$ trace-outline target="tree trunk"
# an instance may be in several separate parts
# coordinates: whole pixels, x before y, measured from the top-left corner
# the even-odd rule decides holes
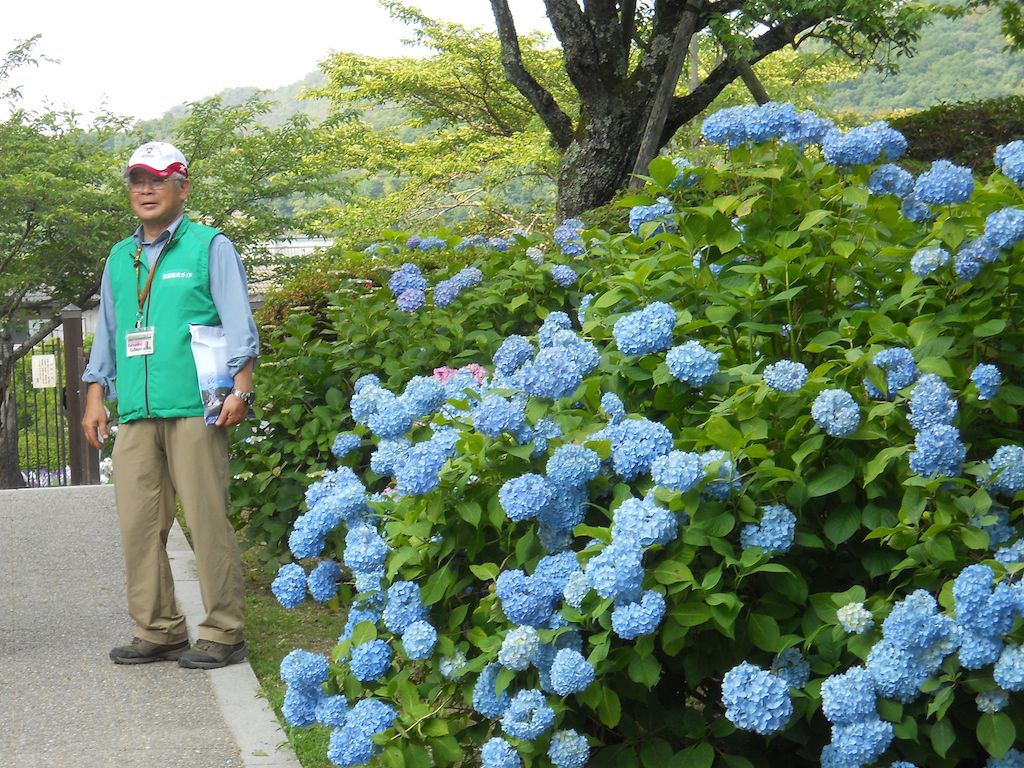
[[[613,112],[590,119],[585,132],[577,136],[564,153],[560,164],[557,182],[558,214],[563,217],[575,216],[609,202],[629,179],[640,141],[642,110],[637,107],[631,111],[624,107]]]
[[[24,488],[25,482],[20,470],[18,452],[17,405],[10,385],[13,372],[13,357],[0,347],[0,488]]]

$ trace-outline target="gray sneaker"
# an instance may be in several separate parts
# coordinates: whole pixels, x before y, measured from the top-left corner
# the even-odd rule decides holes
[[[247,647],[244,641],[231,645],[203,639],[199,639],[194,646],[177,657],[179,666],[187,668],[210,669],[218,668],[243,661],[247,656]]]
[[[170,644],[158,644],[136,637],[128,644],[114,648],[109,653],[110,659],[116,664],[140,664],[161,661],[171,661],[176,660],[190,648],[188,640]]]

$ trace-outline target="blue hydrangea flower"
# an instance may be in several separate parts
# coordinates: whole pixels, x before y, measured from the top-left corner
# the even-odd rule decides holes
[[[928,373],[921,375],[909,398],[910,413],[907,419],[915,429],[922,430],[930,426],[941,424],[951,424],[958,410],[958,403],[953,399],[950,388],[935,374]]]
[[[927,427],[917,434],[915,441],[916,450],[909,455],[910,470],[927,478],[938,475],[954,477],[960,476],[967,449],[960,440],[959,429],[948,425],[940,424]]]
[[[635,547],[625,543],[614,542],[606,547],[588,562],[584,570],[590,586],[604,599],[619,598],[626,601],[640,598],[641,585],[643,577],[642,552]]]
[[[828,434],[835,437],[845,437],[854,433],[860,425],[860,418],[859,407],[851,394],[845,390],[835,389],[828,389],[823,391],[817,396],[812,405],[811,414],[816,423]]]
[[[896,164],[888,163],[880,166],[873,171],[869,179],[868,188],[872,195],[894,195],[901,199],[912,192],[914,184],[914,176]]]
[[[626,640],[632,640],[638,637],[656,632],[664,616],[666,608],[666,601],[662,594],[653,590],[645,590],[638,601],[617,602],[612,613],[612,630],[619,637]]]
[[[554,334],[552,340],[552,347],[563,350],[570,362],[577,367],[581,375],[587,375],[600,365],[601,358],[600,353],[596,346],[590,342],[585,340],[570,330],[561,330]]]
[[[331,451],[334,456],[338,458],[344,458],[345,456],[358,448],[360,444],[360,440],[359,436],[351,432],[338,433],[332,445]]]
[[[829,133],[835,130],[835,125],[833,121],[827,118],[821,117],[809,110],[805,110],[797,114],[796,118],[783,133],[780,138],[784,142],[802,149],[809,145],[820,144]]]
[[[613,541],[625,543],[633,547],[643,549],[656,544],[667,544],[678,536],[678,519],[674,513],[652,501],[631,498],[623,501],[614,511],[611,532]]]
[[[573,574],[580,572],[581,568],[574,552],[568,551],[542,557],[534,571],[533,578],[548,584],[550,592],[560,594],[563,590],[565,585]]]
[[[513,334],[506,337],[495,354],[493,360],[496,370],[505,375],[511,375],[525,363],[533,358],[535,350],[531,342],[523,336]]]
[[[583,379],[583,373],[573,361],[569,352],[561,347],[549,347],[540,350],[532,362],[528,362],[521,368],[523,389],[529,394],[539,398],[556,399],[571,396]]]
[[[807,380],[809,374],[805,364],[790,360],[782,360],[766,366],[764,373],[764,381],[771,388],[784,393],[789,393],[797,391],[803,387]]]
[[[556,449],[548,459],[546,467],[547,478],[550,483],[557,486],[579,487],[584,486],[600,472],[601,460],[596,452],[583,446],[572,444],[565,444]]]
[[[1004,506],[994,503],[984,515],[975,514],[968,522],[980,528],[988,534],[990,547],[994,547],[1009,541],[1018,536],[1018,532],[1014,526],[1010,525],[1009,510]],[[995,517],[994,521],[983,523],[981,521],[988,517]]]
[[[513,671],[523,671],[530,665],[539,648],[539,637],[535,628],[528,626],[519,626],[507,632],[497,656],[499,664]]]
[[[539,266],[544,263],[545,259],[543,250],[537,246],[532,246],[526,249],[526,255],[534,265]]]
[[[486,665],[480,673],[474,686],[472,696],[472,705],[474,710],[481,715],[488,718],[499,718],[506,711],[510,703],[510,698],[506,690],[497,695],[497,677],[502,668],[500,664],[493,662]]]
[[[998,366],[983,363],[978,365],[971,374],[971,379],[975,384],[979,391],[979,399],[984,400],[990,400],[995,398],[998,392],[1002,382],[1002,376]]]
[[[996,688],[995,690],[982,692],[977,695],[975,700],[978,710],[983,713],[995,713],[1004,709],[1009,703],[1010,698],[1008,693],[1004,690]]]
[[[400,293],[396,300],[396,305],[399,310],[408,313],[413,313],[424,307],[426,302],[426,296],[424,291],[416,289],[409,289]]]
[[[413,445],[395,462],[394,471],[396,492],[401,496],[426,494],[440,484],[440,471],[450,457],[450,453],[444,446],[433,440],[428,440]]]
[[[581,609],[584,600],[589,593],[591,589],[590,585],[584,572],[582,570],[572,573],[566,582],[563,592],[563,597],[566,603],[578,610]]]
[[[771,667],[771,673],[785,681],[790,688],[802,689],[809,682],[810,672],[810,664],[803,656],[798,648],[790,647],[778,654]]]
[[[994,154],[994,163],[1001,171],[1019,186],[1024,186],[1024,141],[1016,140],[1003,145],[999,145]]]
[[[372,682],[380,680],[386,673],[391,664],[392,656],[391,648],[382,639],[367,641],[351,650],[350,671],[355,678],[363,682]]]
[[[482,745],[481,752],[481,768],[522,768],[522,762],[517,751],[506,740],[499,737],[493,737]]]
[[[352,571],[373,571],[382,567],[389,551],[389,547],[374,527],[365,524],[351,527],[346,535],[345,543],[344,562]]]
[[[331,599],[337,594],[339,581],[341,577],[341,570],[338,564],[332,560],[325,560],[318,564],[310,573],[307,579],[307,584],[310,595],[318,602],[323,603]]]
[[[520,522],[534,516],[550,502],[552,495],[552,491],[547,481],[543,476],[530,473],[507,480],[499,490],[499,501],[508,518],[516,522]]]
[[[403,437],[396,439],[380,439],[370,458],[370,469],[379,475],[388,475],[393,473],[396,463],[405,456],[412,444],[408,439]]]
[[[703,496],[723,501],[742,486],[742,481],[730,455],[724,451],[718,450],[710,450],[700,456],[705,476],[712,471],[716,464],[718,469],[714,471],[713,479],[707,482],[703,490]]]
[[[566,220],[554,230],[553,238],[563,254],[575,258],[581,256],[585,253],[585,246],[581,234],[584,224],[580,219],[571,218]]]
[[[348,702],[344,695],[326,696],[318,702],[315,711],[315,719],[319,724],[334,728],[344,727],[348,713]]]
[[[602,395],[600,403],[600,408],[607,416],[610,423],[617,424],[625,418],[626,413],[624,405],[621,399],[615,393],[609,392]]]
[[[901,213],[907,220],[917,223],[928,221],[934,218],[935,216],[930,207],[926,204],[920,201],[912,194],[909,194],[903,198],[901,205]]]
[[[557,651],[549,671],[552,689],[556,694],[563,696],[584,691],[595,680],[595,672],[593,667],[579,651],[568,648]]]
[[[552,483],[552,498],[550,503],[538,511],[538,519],[541,524],[540,534],[544,535],[546,529],[552,537],[544,546],[549,551],[560,551],[571,543],[571,537],[566,544],[565,537],[557,534],[569,532],[583,521],[585,515],[588,492],[586,486],[565,485]],[[551,546],[557,540],[564,541],[560,546]]]
[[[699,176],[692,170],[694,166],[689,160],[683,157],[677,157],[672,160],[673,165],[677,170],[677,175],[669,185],[669,189],[674,189],[687,188],[692,187],[696,182]]]
[[[288,724],[297,727],[308,727],[316,723],[316,708],[324,696],[323,692],[316,688],[297,686],[287,688],[282,706],[282,716]]]
[[[321,654],[296,649],[290,652],[282,659],[279,670],[281,680],[290,687],[303,688],[317,688],[327,681],[329,672],[327,659]]]
[[[443,308],[449,306],[457,299],[463,289],[452,279],[439,281],[434,287],[433,292],[433,300],[436,307]]]
[[[1010,546],[999,548],[994,554],[994,559],[1008,567],[1022,563],[1024,563],[1024,539],[1019,539]]]
[[[516,435],[525,425],[524,404],[514,399],[509,399],[496,394],[489,394],[473,409],[472,418],[474,427],[483,434],[493,438],[498,438],[505,432]]]
[[[381,617],[380,610],[368,601],[356,603],[350,607],[343,630],[338,640],[339,643],[351,639],[352,633],[359,623],[368,622],[376,626]]]
[[[739,728],[764,735],[776,732],[784,728],[791,716],[793,709],[788,686],[784,680],[747,662],[743,662],[729,671],[723,679],[722,692],[726,718]]]
[[[696,341],[691,340],[669,350],[666,356],[666,363],[671,374],[680,381],[696,389],[700,389],[708,383],[719,372],[719,360],[720,354],[706,349]]]
[[[874,762],[890,745],[894,737],[894,729],[892,724],[875,717],[843,725],[838,725],[833,728],[831,745],[846,764],[860,766]]]
[[[454,247],[454,250],[461,251],[471,248],[483,248],[487,246],[487,239],[484,235],[478,234],[473,234],[462,238]]]
[[[431,377],[415,376],[407,383],[400,399],[406,411],[416,419],[427,418],[439,410],[446,400],[445,388],[441,382]]]
[[[332,730],[328,744],[327,755],[332,764],[346,768],[365,765],[370,761],[376,752],[377,748],[370,735],[363,732],[356,723],[350,724],[346,720],[346,725]]]
[[[613,326],[613,335],[620,352],[629,355],[641,355],[666,350],[671,346],[673,329],[677,321],[676,312],[671,306],[663,302],[655,302],[643,309],[620,317]]]
[[[877,716],[875,690],[873,681],[864,667],[854,667],[843,673],[830,676],[822,683],[821,692],[823,712],[832,724],[843,725]]]
[[[1004,647],[993,670],[993,680],[1006,691],[1017,692],[1024,690],[1024,646],[1010,643]]]
[[[789,551],[795,536],[796,517],[788,507],[776,504],[764,506],[761,522],[757,525],[750,524],[745,526],[741,532],[741,545],[744,549],[756,546],[761,548],[766,552],[775,552],[784,553]]]
[[[676,232],[679,224],[674,220],[675,209],[667,198],[661,197],[656,203],[649,205],[638,205],[631,208],[629,216],[629,226],[634,235],[640,238],[643,230],[643,239],[665,232]],[[647,227],[643,226],[653,222],[657,225],[653,227]]]
[[[985,764],[985,768],[1024,768],[1024,753],[1012,748],[1001,758],[989,757]]]
[[[1024,209],[1012,208],[1005,208],[989,215],[986,220],[984,235],[984,239],[995,248],[1006,249],[1012,248],[1016,243],[1024,239]]]
[[[555,768],[585,768],[589,759],[590,750],[586,739],[573,729],[556,731],[553,735],[548,750],[548,756]]]
[[[409,625],[401,635],[402,645],[405,652],[409,659],[416,661],[425,660],[431,656],[437,641],[437,633],[435,629],[428,621],[418,620]]]
[[[997,449],[992,457],[988,462],[990,472],[989,477],[989,484],[993,492],[1012,497],[1024,489],[1024,448],[1016,445],[1005,445]]]
[[[973,174],[970,168],[955,165],[947,160],[935,160],[929,170],[918,176],[913,192],[916,199],[924,204],[943,205],[966,202],[973,192],[975,184]]]
[[[439,661],[438,668],[441,675],[446,679],[452,680],[461,677],[467,664],[467,659],[464,652],[460,649],[456,649],[452,656],[443,658]]]
[[[577,280],[578,276],[574,269],[567,265],[552,265],[550,272],[551,276],[555,283],[562,287],[567,288],[572,286]]]
[[[653,462],[659,457],[671,451],[673,446],[673,439],[670,431],[663,424],[643,418],[624,420],[616,424],[608,426],[591,436],[591,440],[609,440],[611,444],[611,458],[614,471],[626,480],[632,480],[640,475],[649,473]]]
[[[725,144],[731,149],[738,147],[747,141],[747,117],[754,107],[744,105],[735,107],[728,107],[713,113],[704,120],[701,127],[702,134],[707,141],[716,144]]]
[[[387,630],[400,635],[413,623],[425,617],[427,611],[421,602],[419,586],[415,582],[405,581],[397,581],[387,589],[386,602],[382,617]]]
[[[951,258],[949,252],[942,248],[938,248],[922,249],[917,251],[911,259],[910,266],[912,273],[916,276],[923,279],[939,269],[945,267],[949,264]]]
[[[550,617],[554,607],[554,601],[559,594],[552,589],[551,585],[533,577],[527,576],[524,571],[516,569],[501,572],[496,581],[496,593],[501,603],[501,607],[507,618],[515,624],[535,627],[542,627]]]
[[[837,610],[837,618],[840,624],[845,631],[853,634],[862,634],[872,627],[874,623],[873,613],[865,608],[864,604],[860,602],[852,602],[845,605]]]
[[[306,594],[306,574],[303,568],[295,563],[289,563],[282,566],[271,585],[272,592],[282,606],[288,609],[294,608],[304,602]]]
[[[825,161],[831,165],[846,166],[854,166],[870,164],[882,157],[890,161],[895,161],[905,153],[907,146],[905,137],[882,120],[866,126],[856,127],[844,133],[837,131],[830,132],[823,138],[822,147]]]
[[[359,571],[354,573],[354,586],[357,593],[375,592],[380,590],[385,574],[385,569],[383,567],[370,571]]]
[[[554,711],[547,703],[543,693],[535,689],[519,691],[515,694],[501,718],[502,730],[514,738],[529,740],[537,738],[553,726],[555,717]]]
[[[407,262],[402,264],[398,270],[392,274],[388,282],[388,286],[391,291],[396,297],[408,290],[412,290],[425,291],[428,285],[426,278],[425,279],[417,265]]]
[[[366,698],[357,702],[350,711],[349,723],[355,723],[355,727],[368,736],[372,736],[383,732],[392,726],[397,716],[396,712],[392,706],[379,700]]]
[[[656,484],[667,489],[686,493],[693,488],[704,479],[704,466],[699,455],[695,453],[674,450],[656,458],[651,465],[651,472],[652,478]]]
[[[998,260],[1000,252],[998,248],[990,243],[983,236],[962,246],[956,255],[954,262],[954,270],[960,280],[972,280],[978,275],[985,264],[992,263]]]

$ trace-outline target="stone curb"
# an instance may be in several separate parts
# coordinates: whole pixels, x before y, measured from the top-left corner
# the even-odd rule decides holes
[[[262,696],[257,679],[248,661],[219,669],[206,671],[226,722],[235,738],[245,768],[301,768],[285,734],[266,699]],[[176,520],[168,538],[167,550],[175,583],[175,591],[180,608],[185,615],[190,636],[193,641],[197,638],[197,624],[205,614],[195,568],[194,553]]]

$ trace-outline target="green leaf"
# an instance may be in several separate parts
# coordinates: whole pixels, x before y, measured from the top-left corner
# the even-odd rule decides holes
[[[823,496],[834,492],[848,485],[856,473],[856,467],[841,463],[832,465],[812,478],[807,484],[808,495],[812,498]]]
[[[862,513],[859,507],[844,505],[829,512],[824,527],[825,535],[835,544],[841,544],[852,536],[860,528],[862,520]]]
[[[974,337],[983,338],[996,335],[1004,331],[1006,327],[1006,320],[1001,318],[993,318],[974,327],[973,331]]]
[[[1002,712],[982,714],[979,719],[976,731],[979,743],[984,747],[989,754],[997,758],[1002,758],[1014,743],[1016,738],[1016,729],[1011,717]]]
[[[478,564],[470,564],[469,568],[473,575],[482,581],[493,581],[497,576],[500,571],[499,565],[493,563]]]
[[[661,675],[661,663],[653,656],[641,657],[634,655],[631,659],[628,668],[628,674],[631,680],[650,689],[656,685]]]
[[[640,751],[641,763],[645,768],[665,768],[666,764],[670,761],[673,755],[673,750],[669,743],[661,738],[654,737],[645,739]]]
[[[831,212],[823,209],[811,210],[806,214],[797,229],[799,231],[805,231],[812,228],[823,221],[831,217]]]
[[[694,580],[692,572],[686,565],[675,560],[664,560],[655,569],[653,574],[655,579],[660,583],[666,585],[681,583],[693,584]]]
[[[353,629],[351,639],[351,645],[357,646],[376,639],[377,635],[376,625],[370,621],[364,621],[358,623]]]
[[[609,728],[614,728],[618,725],[621,718],[621,704],[618,695],[611,688],[604,687],[602,699],[598,705],[597,710],[598,717],[602,724]]]
[[[748,618],[747,626],[748,636],[751,642],[759,648],[767,652],[775,652],[779,649],[780,633],[778,625],[774,618],[766,615],[751,613]]]
[[[698,626],[707,622],[711,619],[711,612],[709,607],[705,602],[690,601],[681,603],[670,610],[670,617],[683,627],[691,627]]]
[[[940,757],[944,757],[956,739],[956,735],[952,724],[947,720],[943,718],[930,727],[929,736],[933,749]]]
[[[901,456],[910,451],[910,445],[903,446],[892,446],[882,449],[875,457],[870,460],[864,468],[864,475],[863,484],[865,487],[874,480],[877,476],[883,472],[892,460]]]
[[[742,434],[725,419],[721,417],[713,417],[706,423],[705,433],[712,443],[734,453],[740,450],[744,445],[746,441]]]

